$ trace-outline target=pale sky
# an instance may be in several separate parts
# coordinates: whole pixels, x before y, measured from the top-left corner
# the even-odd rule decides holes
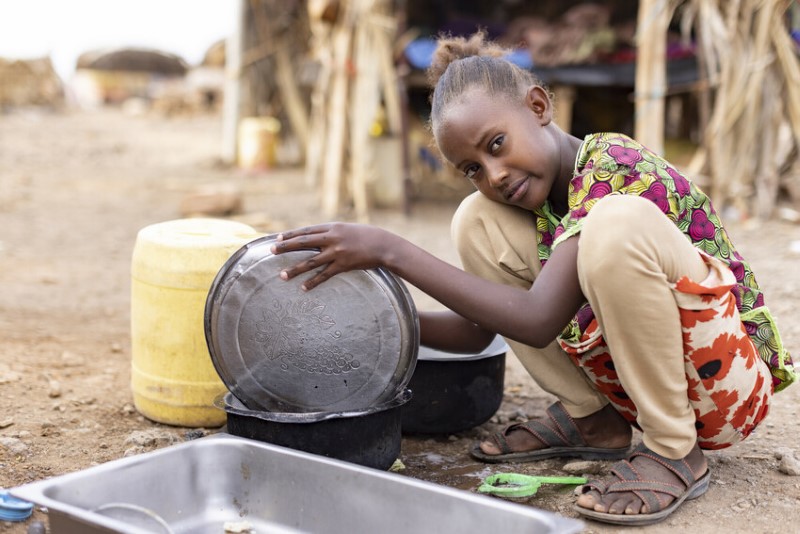
[[[0,0],[0,57],[14,59],[50,56],[59,74],[66,79],[72,75],[77,57],[85,51],[106,47],[129,46],[154,48],[180,55],[191,65],[197,64],[211,45],[218,40],[228,36],[235,26],[235,0]]]

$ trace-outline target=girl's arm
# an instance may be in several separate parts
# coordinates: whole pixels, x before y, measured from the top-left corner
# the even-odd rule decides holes
[[[479,353],[489,345],[496,335],[484,329],[480,326],[450,310],[444,311],[419,311],[420,329],[420,344],[429,347],[446,352],[461,353]]]
[[[495,332],[533,347],[544,347],[554,340],[585,300],[580,289],[577,271],[578,237],[570,238],[555,249],[549,260],[528,291],[484,280],[442,261],[399,236],[376,227],[342,223],[333,223],[303,228],[282,233],[273,247],[273,253],[314,248],[321,250],[318,254],[282,272],[280,276],[286,280],[325,264],[325,268],[303,285],[308,291],[338,273],[358,269],[385,267],[460,315],[489,332]]]

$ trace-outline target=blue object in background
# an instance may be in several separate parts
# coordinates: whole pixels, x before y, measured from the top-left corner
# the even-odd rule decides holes
[[[12,496],[6,491],[0,489],[0,521],[5,521],[14,522],[23,521],[32,515],[34,504]]]
[[[432,57],[437,45],[436,40],[429,38],[419,38],[410,42],[406,47],[404,51],[406,58],[413,67],[417,69],[424,70],[428,68],[432,61]],[[521,68],[528,69],[533,68],[533,62],[527,50],[514,50],[504,57]]]

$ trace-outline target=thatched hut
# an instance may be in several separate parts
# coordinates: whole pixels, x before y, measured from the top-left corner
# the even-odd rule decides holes
[[[64,102],[64,91],[62,82],[54,69],[50,58],[46,58],[7,60],[0,57],[0,109],[23,106],[37,106],[60,107]]]
[[[135,48],[121,48],[117,49],[87,51],[77,59],[75,77],[73,83],[79,104],[90,107],[105,104],[119,104],[131,98],[139,98],[150,99],[183,79],[189,68],[186,62],[180,57],[174,54],[153,49]]]

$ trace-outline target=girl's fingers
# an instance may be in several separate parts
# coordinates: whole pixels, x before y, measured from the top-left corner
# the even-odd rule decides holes
[[[283,233],[278,235],[276,241],[272,246],[270,251],[274,254],[278,254],[291,251],[307,249],[319,249],[324,247],[328,242],[326,235],[319,232],[304,234],[299,234],[297,230]]]
[[[309,236],[287,237],[283,234],[278,236],[278,240],[272,245],[271,250],[272,254],[278,254],[295,250],[312,248],[316,248],[311,245],[312,240]]]
[[[278,234],[276,240],[279,242],[285,242],[289,240],[300,238],[301,239],[307,239],[311,236],[329,231],[329,225],[314,225],[285,231]]]
[[[332,268],[329,263],[325,268],[304,282],[300,287],[304,290],[310,290],[326,281],[339,272]],[[306,261],[284,270],[280,274],[281,279],[288,280],[296,276],[316,268],[319,264],[310,265],[311,261]]]
[[[300,250],[317,250],[316,254],[296,264],[281,271],[280,276],[282,280],[287,280],[322,267],[321,269],[302,284],[303,290],[309,290],[321,284],[337,274],[349,270],[347,261],[341,261],[333,250],[333,246],[341,241],[341,235],[337,235],[336,230],[338,226],[334,224],[325,224],[289,230],[278,235],[271,248],[272,254],[277,254]]]
[[[318,267],[326,263],[320,258],[324,253],[319,253],[301,262],[281,271],[280,276],[282,279],[287,280],[299,275],[317,268]]]
[[[301,285],[302,289],[308,291],[328,280],[335,275],[337,271],[331,268],[330,263],[327,267],[308,280],[307,280]]]

